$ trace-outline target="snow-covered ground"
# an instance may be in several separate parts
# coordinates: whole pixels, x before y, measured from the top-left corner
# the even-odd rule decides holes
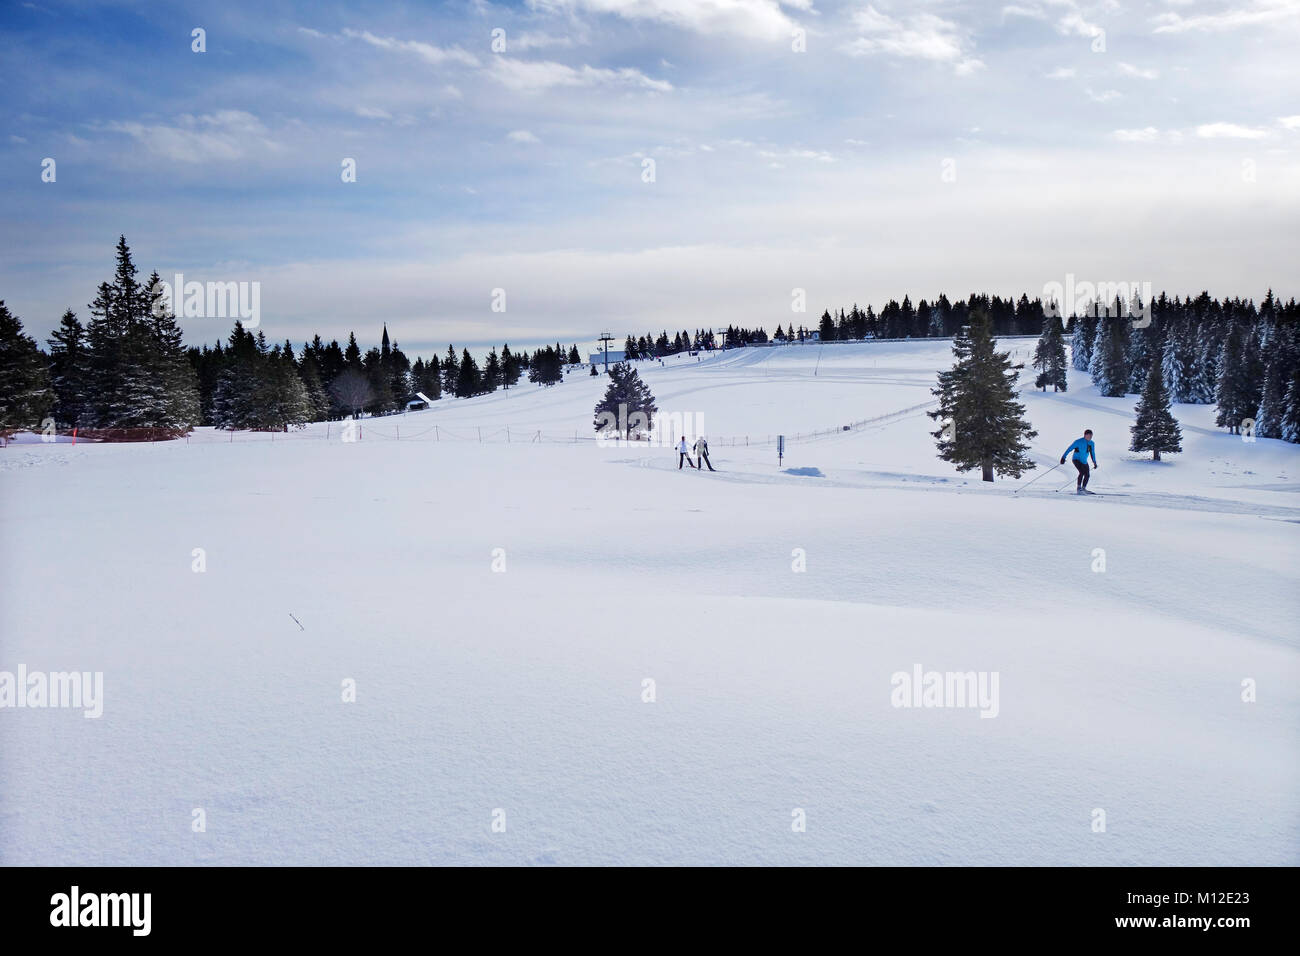
[[[447,863],[1300,864],[1299,448],[1264,439],[1250,444],[1213,428],[1213,408],[1177,406],[1186,452],[1156,464],[1126,450],[1135,399],[1103,399],[1075,372],[1067,396],[1024,391],[1039,461],[1049,468],[1084,427],[1094,428],[1101,463],[1092,499],[1058,493],[1066,468],[1016,493],[1013,480],[986,484],[937,460],[924,407],[937,370],[952,361],[946,341],[753,349],[639,365],[663,412],[704,428],[718,473],[679,471],[672,449],[592,443],[592,408],[607,380],[578,373],[551,390],[529,386],[362,424],[361,441],[340,442],[338,423],[274,437],[199,432],[190,441],[156,445],[16,444],[0,451],[0,671],[103,671],[103,717],[55,709],[0,709],[0,862],[19,864]],[[893,676],[923,670],[997,674],[996,709],[893,707]],[[791,436],[781,468],[769,438]],[[1026,355],[1034,340],[1005,342]]]

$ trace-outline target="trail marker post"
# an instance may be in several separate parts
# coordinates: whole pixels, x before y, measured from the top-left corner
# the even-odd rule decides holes
[[[778,466],[781,466],[783,459],[785,439],[783,435],[779,435],[777,440],[778,458]]]

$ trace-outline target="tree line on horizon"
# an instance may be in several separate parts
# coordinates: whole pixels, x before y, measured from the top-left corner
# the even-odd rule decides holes
[[[576,344],[564,349],[559,343],[528,353],[492,348],[481,367],[467,349],[411,362],[383,328],[381,345],[362,353],[352,333],[345,348],[316,336],[296,354],[291,342],[270,345],[261,329],[254,334],[238,320],[225,344],[184,347],[178,321],[164,300],[156,270],[142,283],[124,235],[115,246],[116,266],[112,279],[101,283],[85,324],[68,308],[43,351],[22,330],[21,321],[0,302],[0,432],[45,428],[51,420],[56,430],[168,437],[183,435],[197,425],[276,430],[359,414],[382,415],[402,410],[415,392],[436,400],[443,396],[468,397],[515,386],[523,376],[541,387],[562,381],[565,367],[581,363]]]
[[[316,335],[298,351],[288,342],[272,344],[237,321],[225,344],[184,347],[177,318],[161,302],[156,271],[142,284],[124,236],[117,243],[114,276],[99,285],[85,325],[68,309],[42,351],[0,301],[0,430],[38,429],[51,418],[60,430],[137,429],[180,436],[196,425],[281,430],[315,421],[399,412],[416,392],[436,401],[444,396],[469,397],[516,386],[524,376],[538,387],[562,382],[565,368],[584,361],[576,346],[548,346],[529,353],[492,348],[482,365],[465,349],[411,362],[383,327],[380,345],[362,352],[353,333],[345,347]],[[1294,298],[1284,303],[1269,291],[1263,301],[1161,295],[1144,308],[1142,303],[1093,304],[1089,313],[1063,321],[1038,298],[972,294],[965,300],[890,300],[877,314],[871,306],[824,311],[817,332],[822,341],[957,336],[977,315],[992,335],[1052,333],[1060,339],[1040,346],[1038,387],[1065,390],[1065,340],[1069,338],[1072,367],[1088,372],[1105,396],[1144,392],[1152,365],[1157,365],[1170,402],[1218,405],[1217,423],[1235,433],[1249,419],[1257,436],[1299,442],[1300,309]],[[768,343],[766,330],[729,326],[720,337],[712,329],[625,337],[625,359],[649,359],[691,350]],[[777,329],[772,341],[806,341],[811,335],[803,326]],[[1151,319],[1145,326],[1126,317],[1137,310]],[[1104,311],[1122,318],[1106,322]]]

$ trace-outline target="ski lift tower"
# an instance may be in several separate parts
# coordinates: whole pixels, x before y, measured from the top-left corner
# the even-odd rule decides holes
[[[604,368],[606,373],[608,373],[608,362],[609,342],[614,341],[609,331],[603,331],[598,340],[603,343],[604,361]]]

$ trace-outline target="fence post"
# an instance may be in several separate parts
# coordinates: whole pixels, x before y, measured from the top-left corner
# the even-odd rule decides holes
[[[506,426],[507,436],[507,443],[510,443],[510,431],[509,426]]]
[[[331,423],[327,421],[327,433],[326,438],[328,442],[330,434]]]
[[[435,440],[436,442],[440,440],[439,436],[438,427],[435,423]]]
[[[400,440],[400,424],[395,424],[395,428],[396,440]]]
[[[482,443],[481,426],[478,426],[477,429],[478,433],[478,437],[479,443]]]

